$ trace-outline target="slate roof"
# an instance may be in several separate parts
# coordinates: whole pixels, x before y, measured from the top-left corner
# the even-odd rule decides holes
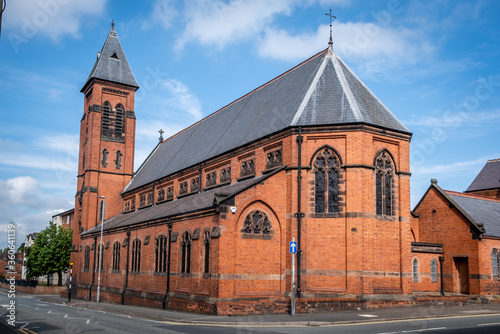
[[[500,159],[495,159],[493,160],[489,160],[470,185],[465,192],[470,192],[474,191],[500,188]]]
[[[283,170],[286,167],[281,167],[267,174],[256,177],[225,186],[216,188],[166,202],[127,213],[123,213],[105,222],[103,226],[103,230],[110,230],[156,220],[161,219],[165,219],[179,215],[214,208],[223,201],[228,199],[250,188]],[[100,231],[100,224],[98,226],[90,229],[82,235],[89,234]]]
[[[114,24],[113,23],[101,51],[98,56],[85,84],[80,92],[83,92],[92,79],[98,79],[123,84],[137,88],[140,88],[133,74],[114,28]]]
[[[500,237],[500,200],[480,198],[465,194],[447,191],[448,194],[453,200],[462,209],[478,224],[483,224],[486,231],[483,235],[487,236]]]
[[[291,127],[306,126],[353,124],[366,124],[407,134],[412,134],[378,99],[331,49],[328,48],[267,83],[161,143],[143,164],[125,190],[127,192],[174,173],[272,134],[277,133]]]

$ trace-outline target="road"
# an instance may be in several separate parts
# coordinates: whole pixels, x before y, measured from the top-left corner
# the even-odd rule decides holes
[[[315,326],[295,325],[278,326],[272,322],[267,325],[259,327],[244,325],[229,325],[220,324],[216,325],[184,323],[151,320],[133,316],[120,314],[70,305],[50,303],[41,300],[35,296],[28,295],[16,296],[16,327],[17,333],[31,334],[38,333],[48,334],[53,333],[95,333],[205,333],[210,334],[221,333],[225,334],[276,333],[286,334],[319,333],[341,333],[345,334],[370,333],[384,334],[415,333],[500,333],[500,313],[492,313],[492,310],[476,311],[468,314],[440,317],[430,317],[410,319],[383,321],[370,320],[370,315],[368,309],[364,322]],[[9,299],[5,293],[0,293],[0,321],[6,323],[7,309]],[[253,320],[259,323],[259,316],[254,316]]]

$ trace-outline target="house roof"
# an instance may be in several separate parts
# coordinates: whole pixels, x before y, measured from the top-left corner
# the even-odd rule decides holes
[[[71,208],[71,209],[64,211],[60,213],[56,214],[52,216],[53,218],[57,216],[61,216],[73,213],[74,212],[74,208]]]
[[[99,79],[111,82],[119,83],[137,88],[140,88],[133,74],[114,28],[114,22],[112,26],[101,50],[98,55],[94,65],[81,92],[83,92],[93,79]]]
[[[167,176],[262,138],[282,131],[290,127],[353,124],[366,124],[406,134],[412,134],[379,100],[329,47],[321,52],[281,75],[161,143],[143,164],[125,190],[130,191]]]
[[[105,222],[103,226],[103,231],[116,229],[142,223],[163,219],[171,218],[176,216],[205,210],[215,208],[221,203],[252,187],[283,170],[286,167],[280,167],[269,173],[221,187],[216,188],[173,200],[127,213],[123,213]],[[83,233],[82,235],[90,234],[100,231],[100,225],[99,225]]]
[[[416,212],[431,189],[434,189],[444,197],[452,207],[456,208],[471,224],[471,225],[479,235],[495,237],[500,237],[500,200],[486,198],[458,192],[444,190],[437,185],[437,180],[433,179],[432,178],[430,187],[427,190],[413,210],[413,212]]]
[[[483,224],[485,231],[484,236],[500,237],[500,200],[491,199],[450,191],[445,191],[463,211],[464,210],[477,224]]]
[[[479,173],[467,189],[466,192],[470,192],[475,191],[500,188],[500,159],[496,159],[492,160],[488,160],[486,164]]]

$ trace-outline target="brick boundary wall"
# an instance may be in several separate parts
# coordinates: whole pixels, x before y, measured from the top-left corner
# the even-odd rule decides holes
[[[34,287],[28,286],[22,286],[16,285],[16,292],[23,292],[37,295],[44,294],[61,294],[63,291],[66,292],[66,287],[64,286],[38,286]],[[10,285],[0,283],[0,288],[7,289],[9,289]]]
[[[417,296],[413,295],[373,295],[369,296],[342,298],[302,298],[296,300],[296,313],[313,313],[333,311],[399,307],[459,305],[474,304],[500,303],[500,296],[479,296],[473,295],[467,296],[463,295],[459,296],[455,295],[450,296],[430,295]],[[265,298],[222,300],[213,299],[213,303],[198,299],[194,296],[179,297],[176,293],[168,299],[166,309],[204,314],[227,315],[290,314],[290,300],[286,298]],[[162,304],[164,293],[155,292],[140,293],[128,290],[125,294],[125,305],[135,305],[156,308],[162,308]],[[102,302],[121,303],[121,289],[101,289],[100,296]],[[88,287],[84,288],[80,287],[78,291],[78,298],[88,300]],[[92,290],[92,301],[96,300],[97,291],[95,286]],[[62,297],[67,297],[67,290],[60,291]]]

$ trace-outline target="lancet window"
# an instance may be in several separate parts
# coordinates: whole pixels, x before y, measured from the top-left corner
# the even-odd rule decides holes
[[[115,271],[119,271],[120,269],[120,242],[116,241],[113,245],[113,253],[112,270]]]
[[[393,216],[393,194],[394,164],[389,153],[383,150],[375,159],[375,172],[376,204],[376,215],[382,215]]]
[[[315,213],[338,213],[339,209],[339,204],[338,197],[340,160],[333,149],[326,147],[317,154],[314,160],[313,164],[315,179]]]

